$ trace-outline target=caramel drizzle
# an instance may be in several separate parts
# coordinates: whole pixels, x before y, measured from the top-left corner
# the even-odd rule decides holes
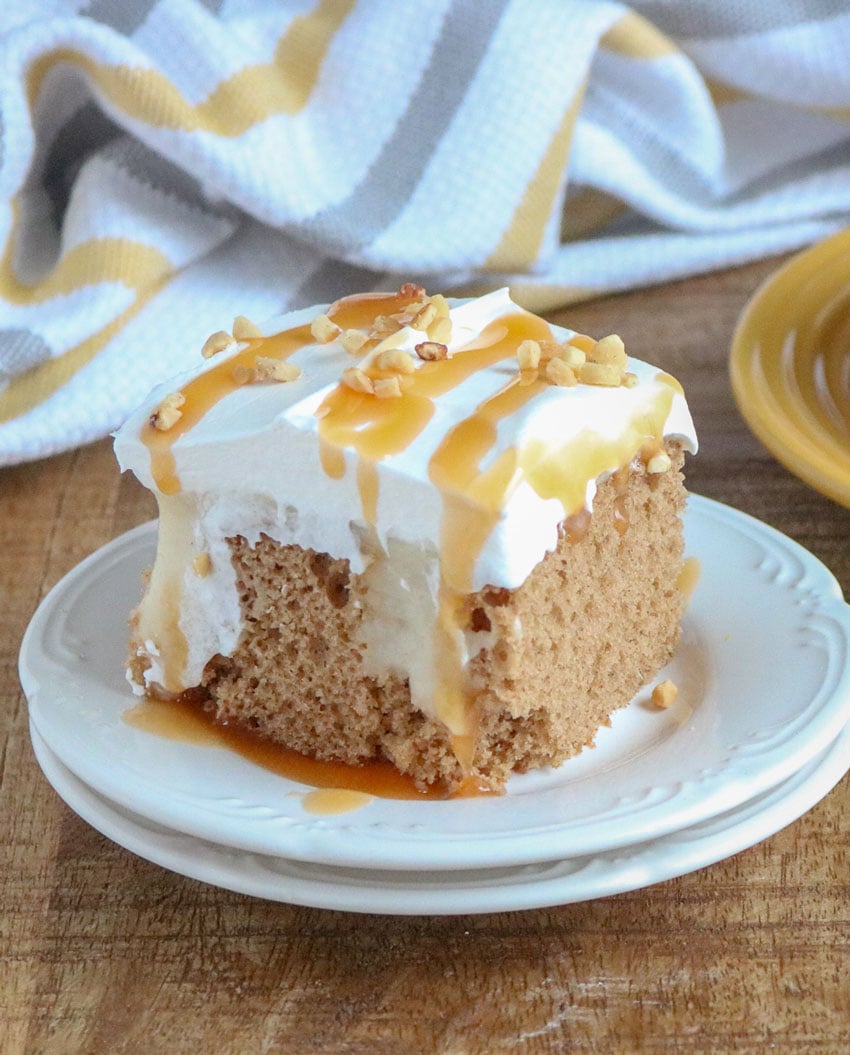
[[[179,583],[173,579],[167,585],[163,594],[166,616],[164,622],[165,634],[157,643],[162,657],[163,669],[163,688],[169,692],[180,692],[183,688],[181,676],[186,667],[189,651],[187,639],[179,625],[180,603]]]
[[[285,359],[312,341],[309,325],[304,325],[283,332],[273,337],[250,339],[244,349],[214,365],[207,371],[188,382],[181,390],[185,400],[180,418],[168,431],[159,431],[148,421],[142,428],[141,439],[150,452],[152,476],[159,491],[167,496],[181,492],[181,483],[176,469],[173,444],[199,422],[211,408],[238,386],[232,374],[237,367],[252,368],[261,347],[263,356]]]
[[[148,421],[142,428],[141,439],[150,452],[152,477],[160,492],[169,495],[181,492],[181,483],[176,470],[173,444],[194,427],[220,400],[239,387],[233,375],[238,368],[253,369],[257,355],[285,360],[314,341],[309,324],[303,324],[270,336],[249,339],[237,354],[224,358],[202,374],[191,380],[180,390],[184,398],[180,418],[168,431],[159,431]],[[407,302],[397,294],[364,294],[339,300],[329,311],[330,319],[342,328],[365,326],[372,323],[378,314],[401,311]],[[323,464],[331,477],[338,478],[344,474],[344,460],[339,452],[323,452],[328,462]]]

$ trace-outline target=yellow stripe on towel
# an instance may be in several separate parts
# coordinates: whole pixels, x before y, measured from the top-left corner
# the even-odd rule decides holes
[[[52,359],[13,379],[8,386],[0,395],[0,423],[22,416],[47,399],[65,384],[100,352],[148,302],[157,293],[164,283],[164,279],[138,295],[133,304],[98,332],[57,358]]]
[[[171,263],[162,252],[151,246],[118,237],[93,238],[76,246],[62,256],[54,268],[44,280],[32,285],[25,284],[15,275],[11,260],[13,238],[9,239],[3,256],[0,260],[0,298],[17,305],[40,303],[57,296],[66,294],[87,286],[108,282],[117,282],[137,291],[160,281],[173,270]]]
[[[20,282],[11,264],[14,238],[10,237],[0,263],[0,295],[10,303],[21,304],[39,303],[84,287],[109,282],[118,282],[136,293],[133,304],[100,330],[64,353],[12,379],[0,396],[0,423],[22,415],[45,400],[68,381],[100,351],[165,283],[173,273],[172,263],[157,249],[128,239],[101,238],[82,243],[68,251],[44,281],[31,285]]]
[[[680,52],[675,43],[650,22],[635,12],[629,11],[604,34],[600,42],[602,47],[628,57],[644,59],[653,59]]]
[[[322,0],[312,12],[295,18],[280,39],[271,62],[246,67],[219,84],[207,98],[197,104],[190,103],[173,83],[158,70],[124,65],[105,66],[72,47],[55,49],[33,62],[28,77],[29,102],[32,107],[50,70],[60,63],[68,63],[85,71],[113,105],[130,117],[152,126],[188,131],[202,130],[226,137],[235,137],[274,114],[293,114],[305,107],[317,82],[320,69],[332,40],[353,5],[354,0]]]
[[[583,100],[586,80],[582,83],[564,114],[536,171],[514,212],[510,224],[505,230],[498,244],[485,262],[486,269],[496,271],[516,271],[526,269],[535,262],[540,252],[546,227],[561,188],[565,181],[575,124]]]

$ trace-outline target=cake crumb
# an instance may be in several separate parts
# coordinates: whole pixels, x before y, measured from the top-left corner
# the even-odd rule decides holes
[[[429,327],[437,319],[437,310],[433,303],[427,301],[417,312],[411,321],[411,325],[413,328],[427,332]]]
[[[392,315],[381,315],[376,315],[371,325],[370,333],[373,338],[378,339],[383,339],[396,333],[403,327],[399,317]]]
[[[439,293],[433,295],[429,298],[429,302],[434,306],[438,317],[443,318],[449,318],[450,308],[447,300],[444,295]]]
[[[678,689],[675,683],[670,680],[665,680],[654,687],[651,697],[651,700],[654,706],[659,709],[667,709],[671,707],[677,698],[678,693]]]

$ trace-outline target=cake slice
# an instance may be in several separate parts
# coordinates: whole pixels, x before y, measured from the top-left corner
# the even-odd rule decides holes
[[[552,326],[514,304],[505,290],[454,304],[409,283],[397,293],[359,295],[276,319],[261,330],[244,319],[208,339],[196,370],[154,393],[116,435],[117,456],[157,497],[160,513],[158,547],[146,592],[133,618],[129,678],[139,694],[200,699],[216,721],[241,725],[307,756],[357,765],[387,760],[421,786],[453,795],[473,787],[501,788],[511,772],[562,762],[592,742],[599,727],[668,661],[677,640],[683,607],[682,456],[697,449],[693,426],[681,388],[672,377],[626,355],[619,337],[592,338]]]

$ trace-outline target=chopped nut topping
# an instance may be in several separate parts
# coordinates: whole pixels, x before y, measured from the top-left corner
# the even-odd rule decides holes
[[[609,335],[598,341],[586,357],[591,361],[600,364],[610,364],[615,365],[621,369],[625,369],[627,359],[623,340],[617,335]]]
[[[622,382],[623,386],[627,388],[633,388],[637,386],[639,382],[636,374],[628,372],[623,375]]]
[[[310,326],[311,333],[317,342],[322,343],[328,343],[335,339],[340,333],[340,328],[325,314],[320,314],[313,319]]]
[[[232,379],[238,385],[244,385],[249,384],[256,380],[257,375],[255,370],[238,363],[232,370]]]
[[[538,341],[526,339],[519,344],[516,354],[520,369],[525,370],[532,370],[539,368],[541,357],[541,347]]]
[[[544,339],[536,342],[539,346],[541,355],[541,361],[545,363],[558,354],[561,350],[561,345],[553,340],[548,340]]]
[[[406,351],[396,348],[387,349],[379,353],[375,361],[378,368],[382,370],[388,370],[397,372],[403,374],[412,374],[416,368],[414,360]]]
[[[427,331],[437,317],[437,309],[431,301],[428,301],[419,309],[411,321],[411,326],[416,329]]]
[[[410,321],[429,304],[429,299],[425,298],[412,301],[406,305],[402,313],[399,314]]]
[[[233,335],[223,330],[219,330],[209,336],[202,347],[201,352],[203,358],[208,359],[236,343]]]
[[[369,337],[363,332],[356,329],[348,329],[342,333],[341,339],[341,343],[345,351],[350,354],[354,355],[358,354],[367,342]]]
[[[372,380],[363,370],[357,367],[348,367],[343,371],[341,380],[343,384],[354,391],[369,394],[374,394],[375,390]]]
[[[385,337],[397,332],[401,327],[401,323],[399,319],[393,316],[381,315],[377,315],[373,321],[371,331],[372,336],[377,337]]]
[[[570,345],[578,348],[583,351],[588,355],[593,350],[597,343],[593,338],[585,334],[575,333],[570,337],[566,343]]]
[[[194,572],[198,577],[203,578],[207,577],[212,572],[212,561],[209,553],[205,551],[194,557],[192,564]]]
[[[451,337],[452,329],[452,325],[450,317],[446,316],[440,316],[438,308],[438,316],[435,321],[431,323],[427,330],[428,335],[434,342],[447,344]]]
[[[573,387],[578,383],[578,379],[572,368],[565,362],[558,358],[552,358],[546,365],[545,375],[547,380],[554,385],[565,387]]]
[[[612,387],[619,387],[622,373],[620,367],[612,363],[598,363],[589,361],[579,368],[579,377],[584,384]]]
[[[652,456],[648,461],[646,467],[648,473],[653,475],[666,473],[671,467],[672,463],[669,456],[666,452],[662,451]]]
[[[171,429],[182,416],[181,408],[185,402],[185,397],[183,393],[178,391],[170,394],[164,398],[149,419],[151,425],[158,430],[165,431]]]
[[[303,372],[299,366],[286,360],[258,356],[255,360],[256,377],[259,381],[291,382],[299,378]]]
[[[263,333],[258,326],[245,316],[241,315],[234,319],[232,330],[234,339],[238,341],[243,341],[262,337]]]
[[[402,394],[398,376],[394,376],[387,378],[382,378],[374,380],[373,385],[375,395],[380,398],[385,398],[400,397]]]
[[[420,285],[411,282],[407,282],[402,285],[399,290],[400,296],[404,298],[417,299],[423,298],[427,295],[425,289]]]
[[[656,685],[652,692],[651,698],[653,705],[660,709],[667,709],[673,704],[678,694],[677,686],[671,680],[666,680]]]
[[[568,343],[559,347],[555,357],[565,362],[576,371],[586,363],[586,354],[582,349]]]
[[[429,299],[430,303],[435,307],[437,315],[441,317],[448,317],[450,312],[449,304],[444,295],[440,294],[434,294]]]
[[[434,341],[426,341],[420,343],[415,346],[415,351],[418,357],[425,361],[436,361],[445,360],[448,356],[448,350],[445,344]]]

